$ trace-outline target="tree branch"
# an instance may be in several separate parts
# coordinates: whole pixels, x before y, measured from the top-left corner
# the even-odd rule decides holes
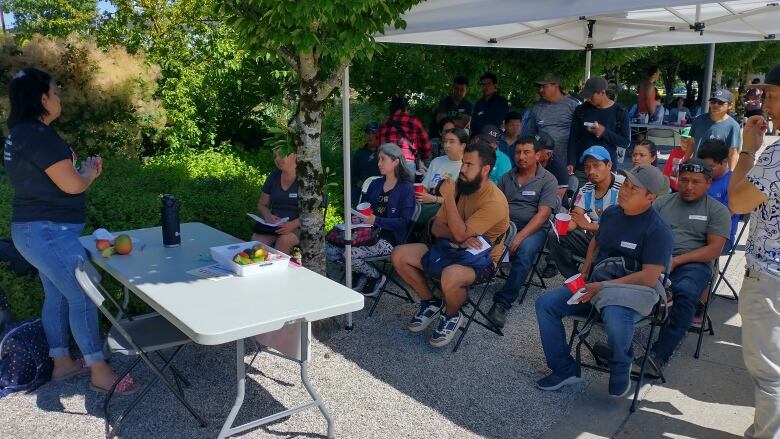
[[[300,66],[298,61],[294,55],[288,50],[284,48],[278,48],[276,52],[281,58],[291,66],[296,73],[300,75]]]
[[[332,73],[330,77],[325,80],[322,85],[318,97],[322,100],[326,99],[335,88],[340,86],[341,82],[343,79],[345,70],[349,65],[349,60],[345,59],[341,59],[341,63],[337,69]]]

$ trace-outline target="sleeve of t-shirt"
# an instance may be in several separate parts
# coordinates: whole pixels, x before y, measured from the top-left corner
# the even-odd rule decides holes
[[[720,236],[729,239],[731,231],[731,218],[728,209],[718,201],[713,198],[710,200],[709,207],[707,229],[707,234],[710,234]]]
[[[558,186],[556,178],[546,178],[543,185],[541,190],[541,194],[539,204],[550,207],[553,210],[557,208],[559,201],[557,194],[558,190]]]
[[[470,117],[473,111],[474,104],[469,101],[465,101],[463,105],[464,109],[462,116],[466,116]]]
[[[575,111],[573,112],[568,145],[567,165],[576,166],[578,158],[577,141],[576,143],[579,128],[583,123],[582,116],[577,113],[584,113],[584,111],[577,112],[575,107]]]
[[[770,189],[773,184],[777,184],[777,170],[780,166],[780,142],[775,142],[767,147],[759,157],[754,167],[748,172],[747,179],[759,190],[767,196],[771,196]]]
[[[587,211],[589,206],[585,206],[584,186],[577,191],[575,198],[574,208],[579,208],[585,211]]]
[[[537,106],[533,106],[531,110],[527,112],[528,116],[525,122],[523,122],[522,130],[523,136],[533,136],[537,134],[536,110]]]
[[[421,183],[425,188],[429,189],[431,185],[432,175],[434,175],[436,171],[437,166],[437,162],[435,158],[430,164],[425,174]]]
[[[689,134],[692,138],[697,139],[697,128],[699,120],[699,117],[703,117],[701,116],[697,116],[694,120],[690,129]]]
[[[262,187],[262,192],[269,195],[272,193],[273,188],[275,184],[276,176],[276,172],[272,172],[272,173],[268,175]]]
[[[643,239],[643,245],[641,259],[641,264],[660,265],[667,268],[672,256],[673,242],[673,236],[669,226],[661,222],[659,217],[659,222],[647,229]]]
[[[736,122],[732,124],[728,137],[727,135],[726,144],[730,147],[739,149],[741,144],[740,128],[738,124]]]
[[[54,164],[63,160],[73,160],[73,153],[70,147],[52,130],[50,129],[35,133],[37,134],[31,137],[24,150],[25,155],[35,166],[44,171]]]
[[[621,127],[621,132],[612,131],[606,128],[602,137],[606,143],[608,143],[617,147],[627,148],[630,143],[630,125],[627,112],[625,111],[617,111],[617,107],[615,110],[616,114],[615,117],[622,116]]]

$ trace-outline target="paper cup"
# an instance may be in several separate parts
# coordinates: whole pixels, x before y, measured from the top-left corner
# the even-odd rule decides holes
[[[414,189],[416,193],[421,193],[425,192],[425,187],[420,183],[415,183],[414,185]]]
[[[357,207],[357,211],[364,215],[368,216],[372,215],[373,211],[372,212],[371,204],[367,202],[363,202],[365,203],[360,203]]]
[[[565,236],[568,232],[568,227],[572,217],[568,214],[562,213],[558,213],[555,217],[555,228],[558,236]]]
[[[573,295],[574,294],[578,293],[582,290],[584,290],[585,284],[585,280],[583,276],[579,273],[565,280],[565,283]]]

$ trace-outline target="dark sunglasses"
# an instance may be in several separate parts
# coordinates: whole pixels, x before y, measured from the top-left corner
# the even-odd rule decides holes
[[[708,175],[711,171],[710,169],[699,164],[691,163],[681,164],[679,168],[679,172],[690,172],[706,174]]]

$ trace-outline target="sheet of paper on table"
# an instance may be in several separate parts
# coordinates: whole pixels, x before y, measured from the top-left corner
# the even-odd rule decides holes
[[[206,266],[187,271],[186,273],[194,276],[216,281],[225,279],[230,278],[236,276],[233,272],[224,268],[218,264],[212,264]]]

